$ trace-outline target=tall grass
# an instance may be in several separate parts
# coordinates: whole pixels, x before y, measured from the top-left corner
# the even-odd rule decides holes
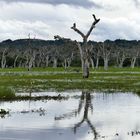
[[[10,88],[4,87],[0,87],[0,99],[11,99],[16,97],[14,90],[13,90]]]

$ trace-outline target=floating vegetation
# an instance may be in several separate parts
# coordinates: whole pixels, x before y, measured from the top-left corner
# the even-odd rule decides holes
[[[46,110],[42,108],[37,109],[27,110],[20,111],[22,112],[19,112],[23,114],[32,113],[39,113],[40,116],[44,116],[46,114]]]
[[[0,118],[5,118],[6,115],[9,114],[9,111],[7,111],[4,109],[0,109]]]

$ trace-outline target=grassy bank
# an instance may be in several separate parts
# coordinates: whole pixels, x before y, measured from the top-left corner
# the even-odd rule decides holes
[[[118,68],[114,68],[110,67],[108,71],[104,71],[102,67],[98,70],[91,70],[91,73],[89,79],[83,79],[82,77],[82,73],[80,68],[72,68],[65,70],[62,68],[55,68],[57,69],[51,68],[39,68],[33,69],[29,72],[25,69],[0,69],[0,86],[2,87],[6,87],[11,88],[15,91],[25,91],[30,92],[34,91],[51,90],[56,90],[60,91],[64,90],[87,89],[93,91],[93,90],[106,91],[129,91],[140,92],[140,68],[131,69],[129,68],[120,69]]]
[[[19,95],[17,96],[14,90],[10,88],[6,87],[0,87],[0,101],[12,101],[17,100],[15,101],[20,100],[18,101],[25,100],[41,100],[45,99],[50,100],[65,100],[68,98],[63,96],[62,96],[58,94],[58,96],[51,96],[53,97],[49,96],[45,95],[47,96],[29,96],[31,95],[25,96]],[[0,113],[0,114],[4,114],[2,113],[4,112],[1,108]]]
[[[10,99],[15,98],[15,94],[14,90],[10,89],[12,88],[4,87],[0,87],[0,100],[6,99]]]

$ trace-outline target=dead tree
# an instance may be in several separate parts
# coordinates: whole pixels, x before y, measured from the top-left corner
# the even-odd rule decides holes
[[[101,56],[102,51],[102,47],[101,49],[99,42],[98,44],[94,44],[94,46],[92,52],[92,58],[91,56],[92,62],[91,63],[93,70],[94,68],[97,69],[99,68],[99,60]],[[92,63],[93,63],[93,64],[92,65]]]
[[[98,69],[99,67],[99,60],[101,56],[101,48],[100,47],[96,47],[96,52],[95,50],[96,54],[94,54],[96,59],[96,64],[95,68]]]
[[[124,48],[118,48],[116,55],[117,64],[119,68],[123,68],[124,61],[128,58],[129,58],[128,55],[129,54],[128,51],[129,53],[128,49]]]
[[[57,49],[59,48],[55,45],[51,46],[51,57],[53,64],[53,68],[57,68],[58,66],[58,60],[60,56],[60,55],[59,51],[62,49],[61,48]],[[59,50],[59,49],[60,49],[60,50]]]
[[[104,70],[108,70],[108,65],[110,58],[111,52],[112,50],[108,43],[104,42],[103,43],[102,42],[100,46],[101,48],[101,55],[102,53],[101,57],[103,58],[104,64]]]
[[[72,29],[76,32],[81,36],[83,40],[82,44],[79,43],[77,44],[80,52],[82,67],[83,74],[83,78],[88,78],[89,76],[89,67],[90,57],[89,52],[90,54],[91,47],[89,47],[88,43],[88,39],[92,31],[95,27],[95,26],[100,20],[99,18],[98,20],[94,14],[93,15],[94,20],[88,32],[86,33],[88,34],[85,34],[82,32],[76,27],[76,23],[73,24],[73,27],[70,28]]]
[[[130,53],[131,65],[130,67],[133,69],[134,68],[138,57],[139,57],[140,51],[139,46],[135,46],[130,49]]]
[[[59,35],[55,35],[57,36],[54,36],[54,39],[59,42],[56,42],[60,45],[58,46],[56,46],[52,47],[56,49],[53,50],[52,58],[56,58],[54,60],[57,58],[58,61],[58,59],[62,62],[62,66],[66,69],[65,70],[70,67],[76,51],[75,46],[76,44],[77,46],[77,42],[73,41],[72,40],[67,38],[61,37]],[[55,60],[54,62],[53,60],[54,64],[55,64]]]
[[[14,57],[13,55],[14,59],[14,62],[13,67],[16,68],[17,66],[17,61],[21,54],[20,50],[21,51],[22,50],[17,49],[15,50],[14,51],[14,55],[13,53]]]
[[[6,58],[7,48],[6,48],[2,51],[1,63],[1,67],[3,70],[6,66]]]
[[[30,35],[29,33],[28,46],[26,56],[26,61],[27,59],[26,64],[26,65],[28,69],[29,72],[34,65],[35,58],[36,56],[36,52],[33,48],[31,44],[31,40]],[[34,37],[34,39],[35,39],[35,38]]]

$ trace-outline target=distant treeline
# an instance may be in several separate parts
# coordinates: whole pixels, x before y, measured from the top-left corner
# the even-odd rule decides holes
[[[1,68],[5,68],[7,67],[11,68],[16,67],[25,67],[29,70],[33,67],[48,67],[48,66],[56,68],[57,67],[62,67],[67,68],[71,66],[81,66],[81,62],[78,48],[75,42],[75,41],[59,39],[61,40],[50,40],[28,39],[22,39],[13,41],[9,39],[8,40],[2,41],[0,44],[0,64]],[[126,66],[129,67],[133,68],[140,65],[140,41],[134,40],[130,41],[126,40],[120,40],[120,39],[113,41],[107,40],[103,42],[99,42],[89,41],[88,44],[91,48],[89,59],[90,59],[90,67],[98,69],[99,66],[103,66],[107,70],[108,66],[120,67],[121,68]]]

